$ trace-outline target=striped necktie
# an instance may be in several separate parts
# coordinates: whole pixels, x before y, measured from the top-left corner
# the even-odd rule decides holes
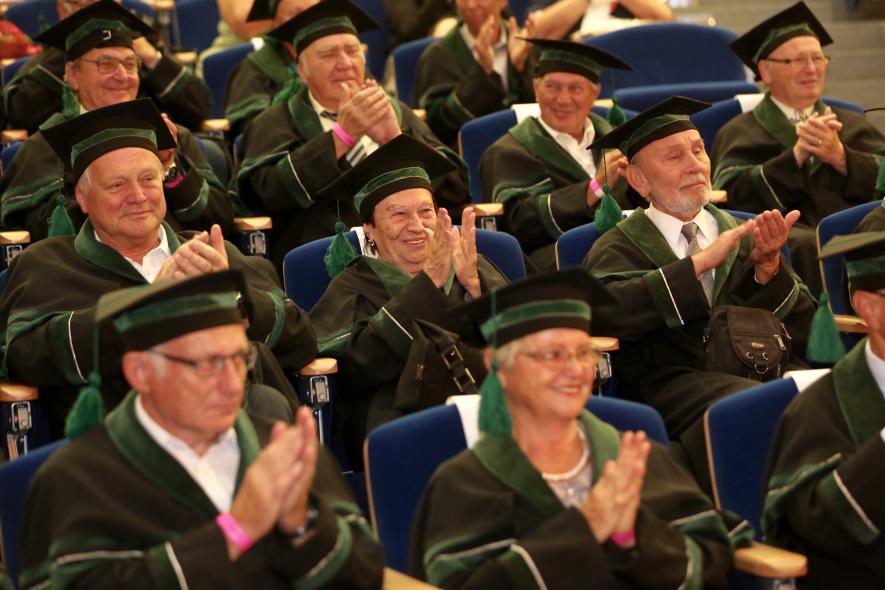
[[[357,140],[353,147],[345,154],[345,158],[352,167],[362,160],[367,155],[365,147],[361,140]],[[320,116],[337,123],[337,114],[326,110],[320,112]]]
[[[682,227],[681,232],[688,242],[688,247],[687,256],[691,256],[701,251],[697,233],[699,229],[695,222],[687,222]],[[700,275],[699,279],[708,303],[712,302],[713,287],[714,279],[712,271],[706,271]]]

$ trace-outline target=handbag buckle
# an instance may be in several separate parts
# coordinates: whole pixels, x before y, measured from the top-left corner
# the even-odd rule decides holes
[[[469,393],[476,393],[476,382],[469,369],[463,366],[463,371],[457,373],[453,375],[453,381],[460,394]]]
[[[463,362],[463,357],[456,345],[452,344],[440,353],[440,355],[447,369],[451,369],[453,365]]]

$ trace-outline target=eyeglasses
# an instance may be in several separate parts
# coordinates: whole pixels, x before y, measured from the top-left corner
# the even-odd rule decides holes
[[[588,368],[595,366],[598,360],[598,356],[593,348],[582,348],[575,351],[570,351],[563,349],[556,349],[541,351],[520,351],[519,354],[526,356],[552,369],[559,369],[563,368],[573,359],[583,366]]]
[[[807,55],[781,59],[777,58],[765,58],[766,61],[777,63],[784,64],[795,69],[798,69],[810,62],[814,67],[819,69],[828,64],[831,58],[829,55],[820,55]]]
[[[199,376],[205,378],[213,377],[221,372],[224,368],[228,361],[232,361],[237,369],[245,368],[248,371],[254,368],[257,355],[257,350],[251,346],[248,352],[239,352],[228,355],[218,355],[197,359],[188,359],[169,354],[156,350],[149,349],[146,352],[163,357],[168,360],[190,367]]]
[[[109,56],[102,56],[96,60],[80,58],[80,61],[95,63],[100,74],[110,74],[114,73],[119,65],[122,65],[125,71],[130,74],[137,72],[140,67],[142,62],[138,57],[132,56],[121,59]]]

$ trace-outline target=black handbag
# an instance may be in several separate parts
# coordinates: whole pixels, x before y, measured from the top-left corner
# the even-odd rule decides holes
[[[406,362],[397,385],[394,407],[403,412],[410,412],[441,404],[451,395],[479,393],[478,387],[486,373],[481,351],[464,343],[457,334],[425,320],[415,320],[412,325],[412,342]]]
[[[792,342],[784,324],[768,310],[749,307],[725,305],[713,308],[708,325],[704,333],[704,341],[707,353],[707,367],[709,371],[726,373],[764,382],[781,376],[789,364],[792,351]]]

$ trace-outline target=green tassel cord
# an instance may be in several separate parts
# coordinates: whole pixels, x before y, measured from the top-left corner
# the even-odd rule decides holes
[[[500,381],[497,372],[498,367],[497,361],[493,360],[491,370],[482,383],[480,390],[479,428],[482,433],[496,435],[511,436],[512,430],[512,420]]]
[[[88,431],[103,420],[105,413],[104,405],[100,389],[101,385],[101,376],[96,369],[89,374],[87,385],[81,389],[75,402],[66,419],[64,433],[67,438],[72,439]]]
[[[617,127],[625,123],[627,119],[626,114],[619,105],[616,99],[612,99],[613,105],[609,111],[607,116],[607,120],[613,127]]]
[[[48,224],[48,237],[54,237],[75,235],[75,229],[65,207],[66,200],[63,194],[58,193],[56,197],[56,204],[50,216]]]
[[[357,256],[356,252],[345,235],[347,228],[342,221],[338,221],[335,225],[335,230],[336,234],[333,238],[329,246],[323,259],[328,276],[332,279],[339,274],[351,260]]]
[[[273,105],[286,101],[299,91],[303,84],[299,76],[295,72],[286,83],[274,96],[271,103]]]
[[[67,83],[63,84],[62,99],[62,113],[65,118],[68,119],[74,118],[80,114],[80,104],[71,86]]]
[[[875,187],[877,191],[885,192],[885,157],[879,160],[878,174]]]
[[[834,364],[845,356],[846,350],[835,322],[826,293],[821,293],[818,308],[813,317],[811,324],[808,344],[806,350],[806,358],[814,363],[825,364]]]
[[[608,184],[603,184],[603,191],[604,195],[595,213],[594,220],[598,229],[603,232],[605,232],[613,228],[622,220],[623,216],[622,210],[612,195]]]

